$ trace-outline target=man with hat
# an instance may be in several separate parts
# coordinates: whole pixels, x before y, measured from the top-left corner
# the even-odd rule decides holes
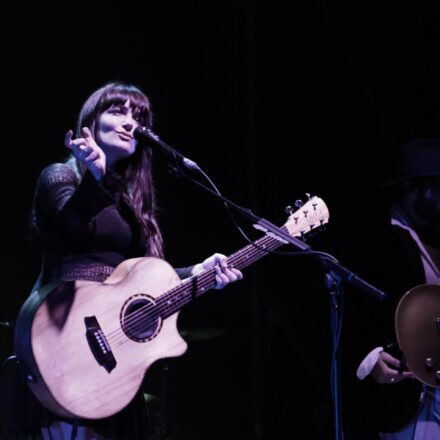
[[[388,293],[389,297],[385,304],[375,304],[372,312],[363,314],[368,320],[369,343],[363,346],[364,351],[357,369],[360,390],[367,391],[363,398],[363,405],[358,409],[356,428],[361,432],[365,423],[372,426],[381,440],[428,440],[440,439],[440,386],[432,388],[421,384],[410,371],[404,368],[394,335],[394,324],[395,308],[401,297],[410,289],[421,284],[440,284],[440,140],[419,139],[409,143],[399,152],[393,175],[382,187],[382,192],[388,195],[389,214],[381,235],[374,233],[377,241],[373,252],[368,255],[371,265],[380,266],[380,271],[370,280]],[[356,434],[356,439],[369,437]]]

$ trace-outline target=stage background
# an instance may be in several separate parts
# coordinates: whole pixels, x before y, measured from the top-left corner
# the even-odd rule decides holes
[[[154,132],[185,155],[196,161],[212,178],[227,197],[279,225],[287,220],[283,209],[308,192],[324,198],[332,215],[328,229],[309,242],[316,249],[336,253],[343,231],[367,228],[375,209],[368,190],[387,175],[395,150],[414,137],[440,137],[439,110],[439,7],[432,2],[313,1],[288,4],[284,2],[166,0],[159,2],[94,2],[92,6],[71,2],[56,6],[12,6],[12,11],[3,15],[1,33],[3,90],[1,199],[2,203],[2,272],[0,321],[12,324],[40,269],[40,252],[28,229],[35,181],[44,165],[65,159],[64,133],[75,125],[75,117],[88,94],[109,80],[123,80],[140,86],[151,99],[154,110]],[[165,439],[252,439],[293,438],[300,427],[310,429],[307,438],[331,438],[331,413],[329,379],[330,338],[327,294],[310,293],[309,285],[322,279],[322,268],[309,258],[268,256],[245,272],[245,280],[222,291],[207,295],[180,313],[179,325],[192,341],[185,356],[154,365],[144,384],[161,419],[168,426]],[[197,263],[215,251],[229,254],[245,245],[221,203],[199,188],[168,173],[166,161],[158,157],[155,170],[166,257],[176,267]],[[1,326],[2,359],[12,351],[10,327]],[[258,237],[247,220],[237,217],[242,227],[254,238]],[[344,265],[351,267],[344,255],[336,254]]]

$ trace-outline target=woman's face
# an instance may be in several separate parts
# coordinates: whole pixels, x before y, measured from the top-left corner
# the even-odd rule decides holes
[[[113,164],[121,159],[131,156],[135,151],[137,143],[133,136],[134,129],[141,124],[135,118],[130,107],[130,101],[128,100],[123,104],[113,105],[104,111],[99,117],[96,126],[95,135],[98,146],[103,150],[106,156],[108,166]]]

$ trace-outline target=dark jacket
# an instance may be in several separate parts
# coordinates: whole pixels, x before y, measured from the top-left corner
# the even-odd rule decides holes
[[[418,246],[407,231],[397,226],[392,226],[387,218],[385,223],[371,230],[362,237],[355,240],[357,247],[352,256],[353,268],[367,280],[387,293],[386,301],[380,302],[358,292],[348,292],[346,297],[347,303],[345,315],[343,350],[343,367],[345,427],[347,439],[375,439],[378,432],[394,432],[399,430],[409,422],[416,414],[422,384],[416,380],[405,380],[396,384],[379,384],[370,376],[361,381],[356,378],[356,370],[363,359],[374,347],[381,346],[396,358],[401,358],[402,354],[398,348],[395,335],[394,320],[396,307],[401,297],[410,289],[425,282],[425,276]]]

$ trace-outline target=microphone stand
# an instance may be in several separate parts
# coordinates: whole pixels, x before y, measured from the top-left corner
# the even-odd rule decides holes
[[[331,389],[333,404],[333,413],[335,440],[343,440],[341,408],[340,373],[340,353],[339,346],[342,322],[342,281],[354,285],[370,295],[381,301],[386,300],[386,294],[372,285],[368,283],[357,275],[334,260],[329,257],[317,255],[326,270],[325,279],[325,283],[330,295],[331,300],[330,307],[330,323],[332,342],[331,379]],[[310,246],[285,232],[267,220],[254,214],[250,209],[244,208],[212,190],[212,189],[184,173],[177,165],[173,170],[176,175],[180,177],[184,177],[210,193],[252,221],[257,228],[272,236],[278,236],[281,241],[287,242],[299,251],[308,252],[313,252]]]
[[[298,250],[303,251],[313,252],[312,248],[300,240],[290,235],[277,226],[265,219],[256,215],[249,209],[236,204],[222,195],[218,194],[213,190],[202,183],[184,173],[178,165],[173,165],[173,172],[179,177],[184,177],[213,195],[252,221],[254,225],[258,225],[257,229],[261,230],[266,233],[269,232],[279,237],[281,241],[285,241],[289,243]],[[324,266],[327,270],[335,273],[343,280],[363,290],[377,299],[382,301],[386,299],[386,294],[367,282],[351,271],[340,264],[336,259],[332,259],[324,256],[319,256]]]
[[[386,294],[367,282],[351,271],[343,266],[331,255],[325,256],[318,253],[314,256],[320,260],[326,270],[325,283],[331,297],[330,321],[332,338],[332,353],[331,384],[335,433],[335,440],[342,440],[342,435],[340,393],[340,357],[339,344],[342,320],[342,290],[343,282],[351,284],[377,299],[382,301],[386,299]],[[143,127],[138,127],[139,139],[146,138],[161,149],[172,161],[171,169],[176,176],[184,177],[222,201],[229,207],[233,208],[252,222],[256,228],[273,237],[278,237],[282,242],[291,244],[297,250],[306,253],[314,252],[310,246],[285,232],[280,228],[263,218],[256,215],[249,209],[238,205],[182,171],[180,164],[193,171],[201,171],[198,165],[186,158],[159,138],[156,134]]]
[[[325,283],[330,295],[330,324],[332,344],[331,369],[330,380],[331,395],[333,403],[333,414],[335,439],[338,440],[343,436],[341,409],[340,374],[340,355],[339,344],[341,332],[343,311],[342,306],[343,291],[340,277],[332,271],[328,271],[325,275]]]

